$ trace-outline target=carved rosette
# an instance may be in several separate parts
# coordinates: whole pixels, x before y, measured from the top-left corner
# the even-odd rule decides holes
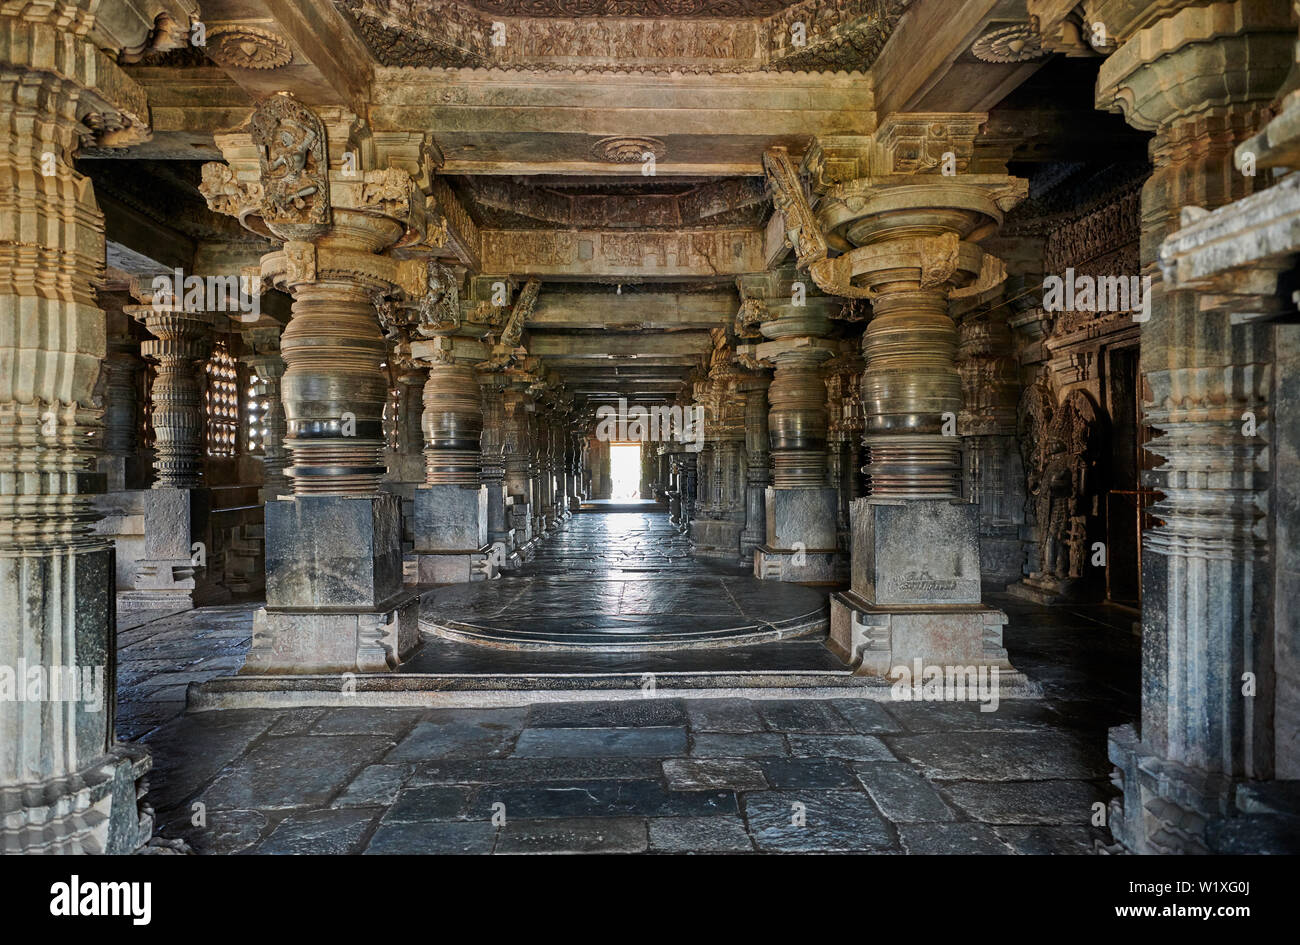
[[[247,24],[215,25],[208,31],[206,53],[213,61],[223,66],[254,70],[273,70],[289,64],[293,60],[292,52],[287,42],[274,32]]]

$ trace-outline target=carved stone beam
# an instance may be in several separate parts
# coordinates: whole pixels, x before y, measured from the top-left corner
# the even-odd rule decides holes
[[[795,250],[799,267],[806,270],[810,265],[826,257],[828,248],[817,219],[807,201],[797,172],[784,147],[772,147],[763,154],[764,169],[771,186],[775,208],[783,218],[786,237]]]

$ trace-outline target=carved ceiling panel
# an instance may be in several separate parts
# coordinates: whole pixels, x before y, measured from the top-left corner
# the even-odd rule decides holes
[[[494,228],[574,227],[593,228],[666,228],[712,226],[761,226],[771,211],[771,202],[762,178],[727,178],[704,182],[649,181],[644,184],[611,183],[538,185],[500,177],[480,176],[460,178],[457,186],[467,206],[479,225]]]
[[[677,16],[731,18],[745,18],[764,17],[795,4],[799,0],[466,0],[466,4],[483,12],[503,16],[526,17],[579,17],[596,16],[619,17],[660,17]]]
[[[334,0],[351,20],[379,63],[388,66],[529,68],[546,70],[675,71],[706,73],[769,71],[864,71],[870,67],[911,0],[803,0],[789,5],[778,0],[656,0],[646,5],[619,0],[482,0],[500,7],[490,12],[457,0]],[[638,12],[603,12],[625,6]],[[538,3],[545,13],[531,12]]]

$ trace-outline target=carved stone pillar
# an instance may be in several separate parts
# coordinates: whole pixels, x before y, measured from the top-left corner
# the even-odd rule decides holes
[[[6,853],[130,853],[149,840],[153,818],[139,805],[151,759],[143,748],[118,744],[114,733],[116,645],[111,541],[91,531],[97,517],[84,490],[100,450],[101,414],[93,399],[105,347],[105,314],[97,307],[92,287],[102,275],[105,256],[104,223],[89,181],[75,170],[72,158],[81,143],[123,148],[147,139],[145,91],[113,63],[120,47],[109,48],[92,15],[57,5],[19,5],[0,11],[0,173],[4,194],[0,208],[0,500],[0,665],[76,678],[78,691],[36,701],[0,699],[0,850]],[[128,41],[153,47],[168,37],[143,27]],[[183,34],[190,18],[179,4],[169,10]]]
[[[745,478],[744,482],[745,524],[740,539],[741,561],[752,561],[754,549],[764,542],[766,535],[766,491],[770,482],[769,459],[768,408],[767,393],[772,378],[765,372],[753,372],[741,378],[737,390],[744,397],[745,423]]]
[[[404,170],[361,170],[344,161],[344,153],[367,154],[353,139],[366,131],[352,114],[329,111],[329,125],[290,95],[280,92],[260,102],[249,123],[250,131],[217,136],[229,164],[205,164],[201,189],[213,209],[259,223],[284,244],[261,260],[261,277],[292,295],[292,317],[280,340],[286,368],[282,383],[293,496],[266,503],[266,606],[255,615],[252,646],[242,671],[246,674],[380,672],[396,667],[418,644],[418,596],[403,588],[400,498],[380,488],[385,474],[383,412],[389,396],[385,341],[377,318],[375,298],[420,298],[427,290],[428,266],[419,260],[400,260],[387,252],[396,242],[417,243],[425,234],[424,197]]]
[[[1159,434],[1145,446],[1165,462],[1145,474],[1144,485],[1164,495],[1151,510],[1160,523],[1143,535],[1143,668],[1141,724],[1111,729],[1110,750],[1124,798],[1112,804],[1110,828],[1119,842],[1136,853],[1181,853],[1233,848],[1234,817],[1251,808],[1243,782],[1272,776],[1273,573],[1270,549],[1274,332],[1250,316],[1277,310],[1277,284],[1245,238],[1232,241],[1234,212],[1226,208],[1197,230],[1202,211],[1250,194],[1259,178],[1234,168],[1233,150],[1256,131],[1293,61],[1294,30],[1285,6],[1242,2],[1180,8],[1153,22],[1107,24],[1120,44],[1098,73],[1098,105],[1123,112],[1130,125],[1156,133],[1150,149],[1155,170],[1142,191],[1141,260],[1153,280],[1148,319],[1141,324],[1140,371],[1151,394],[1144,418]],[[1168,253],[1176,260],[1206,232],[1215,247],[1166,285],[1155,267],[1159,246],[1181,223],[1189,229],[1172,240]],[[1250,293],[1252,279],[1265,298],[1240,306],[1245,318],[1231,320],[1219,291]],[[1285,198],[1265,193],[1249,207],[1284,207]],[[1279,130],[1294,126],[1293,114],[1276,120]],[[1275,162],[1294,168],[1294,152]],[[1270,246],[1295,245],[1287,235]],[[1277,233],[1293,232],[1290,220]],[[1241,262],[1237,273],[1222,271]]]
[[[510,530],[507,523],[506,508],[505,466],[506,419],[505,398],[506,380],[500,373],[484,371],[478,374],[483,406],[483,432],[481,442],[481,454],[482,460],[481,481],[487,491],[487,538],[491,547],[490,556],[497,568],[504,563],[510,551]]]
[[[825,365],[828,406],[828,483],[836,489],[838,498],[837,515],[838,547],[847,554],[851,547],[850,514],[852,502],[861,496],[859,443],[862,433],[861,381],[864,365],[854,350],[843,350]],[[857,347],[846,340],[845,347]]]
[[[754,552],[754,577],[801,583],[825,583],[835,581],[837,551],[836,530],[837,492],[827,485],[827,428],[826,390],[821,366],[834,355],[835,343],[829,340],[832,313],[840,309],[840,300],[818,293],[811,281],[791,268],[742,280],[741,292],[746,301],[742,318],[761,332],[764,342],[740,347],[741,362],[752,368],[771,366],[775,371],[767,392],[769,443],[773,479],[765,494],[765,540]]]
[[[707,506],[692,527],[692,538],[696,554],[734,561],[741,555],[740,537],[744,526],[745,506],[740,483],[743,478],[744,403],[736,388],[742,376],[733,359],[735,349],[727,342],[724,330],[716,329],[707,384],[700,385],[706,409],[705,426],[707,447],[700,455],[700,478],[708,487]]]
[[[505,502],[510,545],[507,561],[512,567],[516,567],[535,553],[535,546],[531,505],[531,440],[530,417],[534,407],[528,378],[515,376],[509,378],[509,386],[505,393],[504,483],[506,492]]]
[[[157,374],[151,390],[152,421],[155,433],[154,489],[191,489],[200,486],[205,422],[202,393],[201,363],[211,348],[212,320],[206,313],[186,311],[180,298],[160,297],[141,292],[138,296],[144,304],[123,308],[127,313],[144,324],[153,337],[141,344],[141,355],[157,362]]]
[[[1002,292],[998,289],[991,312],[985,304],[967,314],[960,320],[957,365],[963,389],[963,406],[958,417],[958,430],[963,439],[965,498],[979,507],[981,572],[983,582],[1000,590],[1021,577],[1023,554],[1019,533],[1024,516],[1024,476],[1016,437],[1019,382],[1006,306],[1000,302]]]
[[[807,159],[820,200],[815,218],[803,199],[784,151],[769,151],[766,158],[801,259],[823,292],[870,300],[873,313],[862,340],[865,369],[862,388],[870,496],[853,503],[852,590],[832,596],[831,647],[860,674],[893,677],[914,665],[970,667],[997,674],[1000,687],[1023,685],[1024,678],[1012,670],[1000,641],[1006,615],[981,604],[978,509],[961,501],[961,458],[956,416],[962,407],[960,380],[955,364],[958,332],[948,310],[949,299],[984,292],[1004,279],[1002,264],[977,246],[1026,193],[1026,183],[1001,173],[978,173],[970,167],[975,138],[986,116],[965,114],[895,114],[884,121],[871,142],[833,140],[815,143]],[[827,256],[831,246],[843,250],[837,258]]]
[[[120,295],[99,295],[108,316],[108,355],[101,365],[100,390],[105,407],[103,453],[98,462],[99,470],[106,475],[106,492],[125,491],[128,481],[135,481],[133,469],[138,452],[138,378],[143,363],[139,354],[139,346],[130,335],[129,326],[132,320],[124,313]]]

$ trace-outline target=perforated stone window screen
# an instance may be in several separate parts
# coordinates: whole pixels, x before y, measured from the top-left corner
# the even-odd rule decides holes
[[[383,414],[383,424],[385,440],[389,450],[396,451],[401,450],[401,424],[402,392],[400,386],[392,386],[389,390],[389,394]]]
[[[237,436],[239,425],[238,365],[223,341],[218,341],[205,365],[206,383],[204,397],[204,405],[206,420],[206,451],[208,456],[223,457],[233,457],[236,453]]]
[[[244,412],[247,450],[251,455],[264,455],[268,428],[269,397],[266,379],[253,372],[248,379]]]

